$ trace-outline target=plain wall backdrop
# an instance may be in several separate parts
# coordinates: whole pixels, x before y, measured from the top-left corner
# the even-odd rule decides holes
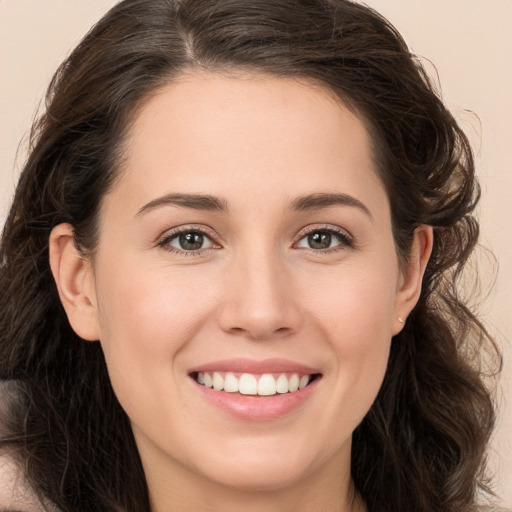
[[[512,174],[511,170],[512,116],[512,0],[369,0],[365,2],[386,16],[404,36],[413,51],[423,57],[431,74],[435,76],[434,64],[439,75],[443,98],[467,132],[474,146],[483,193],[479,209],[482,231],[481,243],[496,255],[499,268],[495,284],[481,309],[484,323],[495,336],[504,353],[505,365],[499,388],[499,425],[491,449],[490,458],[497,475],[496,485],[505,506],[512,507],[512,324]],[[50,79],[58,65],[92,25],[116,2],[111,0],[0,0],[0,226],[4,220],[25,155],[28,132]],[[493,264],[483,251],[479,266],[485,290],[494,281]]]

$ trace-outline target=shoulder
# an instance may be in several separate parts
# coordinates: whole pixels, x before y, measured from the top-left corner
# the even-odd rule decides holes
[[[478,512],[512,512],[512,510],[508,508],[504,508],[499,506],[489,505],[483,505],[478,508]]]
[[[7,455],[0,455],[0,512],[45,512],[45,509],[39,501],[26,482],[21,470],[12,459]]]
[[[0,454],[0,512],[48,512],[52,509],[49,507],[45,508],[29,485],[20,466],[16,463],[14,459],[5,448]],[[18,405],[17,400],[19,396],[19,383],[15,381],[10,381],[0,380],[0,437],[10,437],[9,433],[9,429],[14,428],[10,424],[10,420],[13,410]]]

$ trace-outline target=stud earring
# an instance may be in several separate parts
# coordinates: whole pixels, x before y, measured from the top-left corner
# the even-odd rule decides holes
[[[405,323],[405,321],[402,317],[398,317],[398,321],[403,324]]]

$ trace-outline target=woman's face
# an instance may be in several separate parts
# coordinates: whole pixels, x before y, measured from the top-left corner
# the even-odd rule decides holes
[[[373,403],[384,376],[392,336],[401,328],[397,316],[406,316],[412,306],[409,280],[399,269],[392,236],[389,201],[373,162],[368,133],[360,119],[322,88],[288,79],[254,76],[231,77],[191,73],[159,91],[144,104],[131,127],[120,177],[103,201],[89,297],[116,396],[129,416],[149,481],[166,481],[171,487],[197,482],[247,489],[277,490],[326,475],[348,481],[351,434]]]

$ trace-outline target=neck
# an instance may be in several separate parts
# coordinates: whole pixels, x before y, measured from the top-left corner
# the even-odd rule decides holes
[[[156,512],[187,512],[191,510],[198,512],[237,512],[241,510],[245,512],[308,512],[365,512],[366,508],[361,498],[350,491],[344,493],[341,489],[331,490],[325,485],[303,485],[300,489],[294,488],[276,490],[272,491],[230,489],[211,483],[207,485],[202,485],[200,489],[189,486],[185,493],[184,487],[178,489],[173,485],[166,486],[165,492],[150,487],[151,503],[151,511]]]

